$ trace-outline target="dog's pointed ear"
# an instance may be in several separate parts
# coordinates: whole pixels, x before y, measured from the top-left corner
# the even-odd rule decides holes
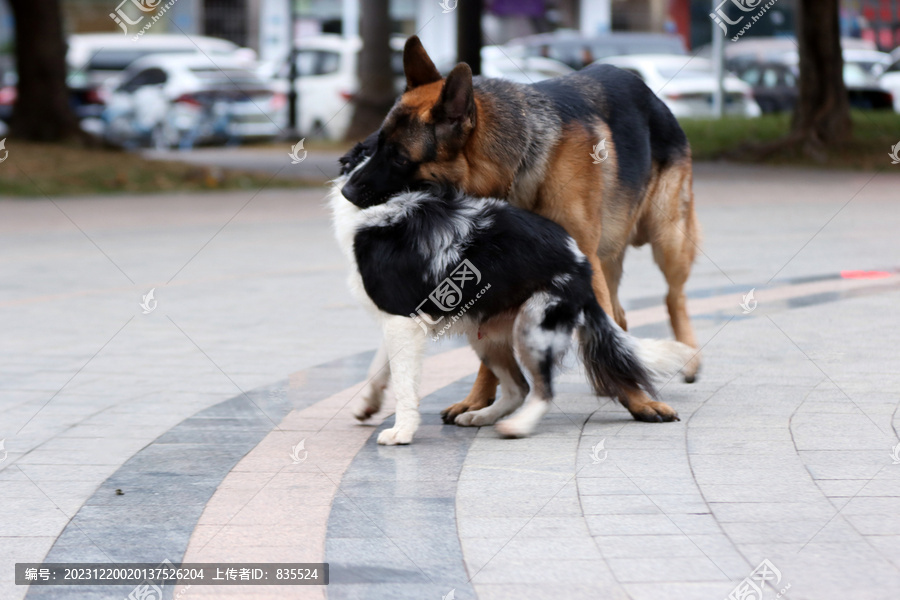
[[[455,66],[446,79],[438,106],[438,112],[442,119],[455,124],[474,125],[475,119],[475,107],[472,74],[471,68],[465,63],[460,63]]]
[[[418,37],[414,34],[406,42],[404,47],[403,60],[404,71],[407,82],[407,90],[413,89],[419,86],[438,81],[442,79],[441,75],[427,53]]]

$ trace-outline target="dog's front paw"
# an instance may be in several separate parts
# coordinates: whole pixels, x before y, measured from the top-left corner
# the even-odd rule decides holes
[[[455,420],[455,423],[460,426],[471,426],[475,427],[482,426],[491,425],[495,423],[498,417],[495,413],[486,409],[482,409],[476,411],[468,412],[458,415]]]
[[[412,442],[414,431],[409,429],[394,427],[385,430],[380,433],[377,439],[377,443],[381,445],[404,445],[409,444]]]
[[[380,410],[384,394],[384,388],[370,385],[361,393],[359,398],[351,410],[351,414],[360,421],[366,421]]]
[[[530,427],[519,419],[506,419],[505,421],[501,421],[494,426],[494,428],[502,437],[513,438],[527,437],[534,432],[534,427]]]
[[[527,420],[513,417],[499,422],[494,426],[499,435],[505,438],[522,438],[527,437],[533,433],[535,425]]]
[[[352,408],[351,413],[356,419],[362,422],[367,420],[379,410],[364,401],[359,402]]]

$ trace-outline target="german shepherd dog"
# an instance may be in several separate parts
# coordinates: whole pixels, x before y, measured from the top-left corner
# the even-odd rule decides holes
[[[562,227],[543,217],[495,199],[478,199],[441,184],[420,185],[418,190],[401,192],[362,209],[348,202],[338,190],[347,178],[339,178],[331,199],[336,235],[353,268],[350,285],[358,299],[375,310],[383,329],[392,386],[397,403],[395,425],[379,434],[378,444],[410,444],[419,425],[417,388],[426,337],[438,340],[446,333],[467,335],[471,346],[501,382],[502,396],[490,406],[458,416],[460,424],[483,425],[517,412],[494,426],[503,437],[525,437],[533,432],[553,400],[553,372],[572,344],[572,333],[578,330],[583,364],[596,394],[624,395],[624,390],[640,388],[653,393],[651,377],[676,374],[693,355],[695,350],[676,341],[638,340],[627,334],[604,312],[594,296],[590,262]],[[376,134],[342,158],[344,172],[361,169],[379,145]],[[381,407],[364,396],[352,410],[357,417],[367,418]],[[387,370],[378,375],[380,385],[387,382]],[[530,389],[522,367],[530,374],[534,386]]]
[[[382,124],[373,156],[351,175],[341,190],[344,196],[359,207],[373,206],[421,181],[447,184],[472,196],[498,198],[558,223],[572,236],[592,267],[592,289],[602,309],[626,329],[625,313],[617,297],[625,250],[629,244],[638,246],[648,242],[669,286],[666,302],[675,339],[697,349],[695,336],[687,312],[684,286],[690,273],[700,233],[693,204],[691,155],[687,138],[669,110],[637,76],[611,66],[594,65],[572,74],[529,85],[473,77],[469,65],[458,63],[444,80],[416,36],[407,39],[403,57],[407,87]],[[470,396],[441,413],[446,423],[468,424],[462,414],[491,405],[499,379],[483,363]],[[640,387],[623,385],[617,397],[637,420],[655,422],[678,420],[676,411],[664,403],[650,399]],[[697,351],[683,371],[686,382],[693,382],[701,362]],[[384,390],[371,387],[366,392],[377,405]],[[382,351],[371,368],[376,371],[387,364]]]

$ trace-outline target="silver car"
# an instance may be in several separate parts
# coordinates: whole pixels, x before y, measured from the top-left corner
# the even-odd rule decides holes
[[[105,88],[106,109],[103,114],[104,137],[112,143],[126,147],[151,146],[160,149],[179,147],[185,149],[200,143],[237,143],[250,139],[270,139],[280,134],[286,103],[285,95],[274,92],[255,72],[252,65],[240,60],[192,54],[176,55],[153,55],[136,61]]]

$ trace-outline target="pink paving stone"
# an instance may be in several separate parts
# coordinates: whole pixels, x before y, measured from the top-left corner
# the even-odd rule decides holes
[[[201,516],[189,543],[183,562],[274,562],[278,561],[322,562],[330,508],[342,476],[360,449],[372,435],[374,427],[356,424],[347,407],[363,385],[357,384],[302,410],[292,412],[249,453],[222,482]],[[476,371],[480,362],[469,348],[460,348],[427,358],[424,362],[420,394],[424,396]],[[244,598],[325,599],[323,588],[307,586],[253,589],[252,596],[247,588],[227,588],[220,586],[194,586],[189,592],[191,597],[222,598],[237,596]],[[295,465],[290,452],[303,439],[305,459]],[[391,402],[387,403],[374,421],[379,423],[393,412]]]

